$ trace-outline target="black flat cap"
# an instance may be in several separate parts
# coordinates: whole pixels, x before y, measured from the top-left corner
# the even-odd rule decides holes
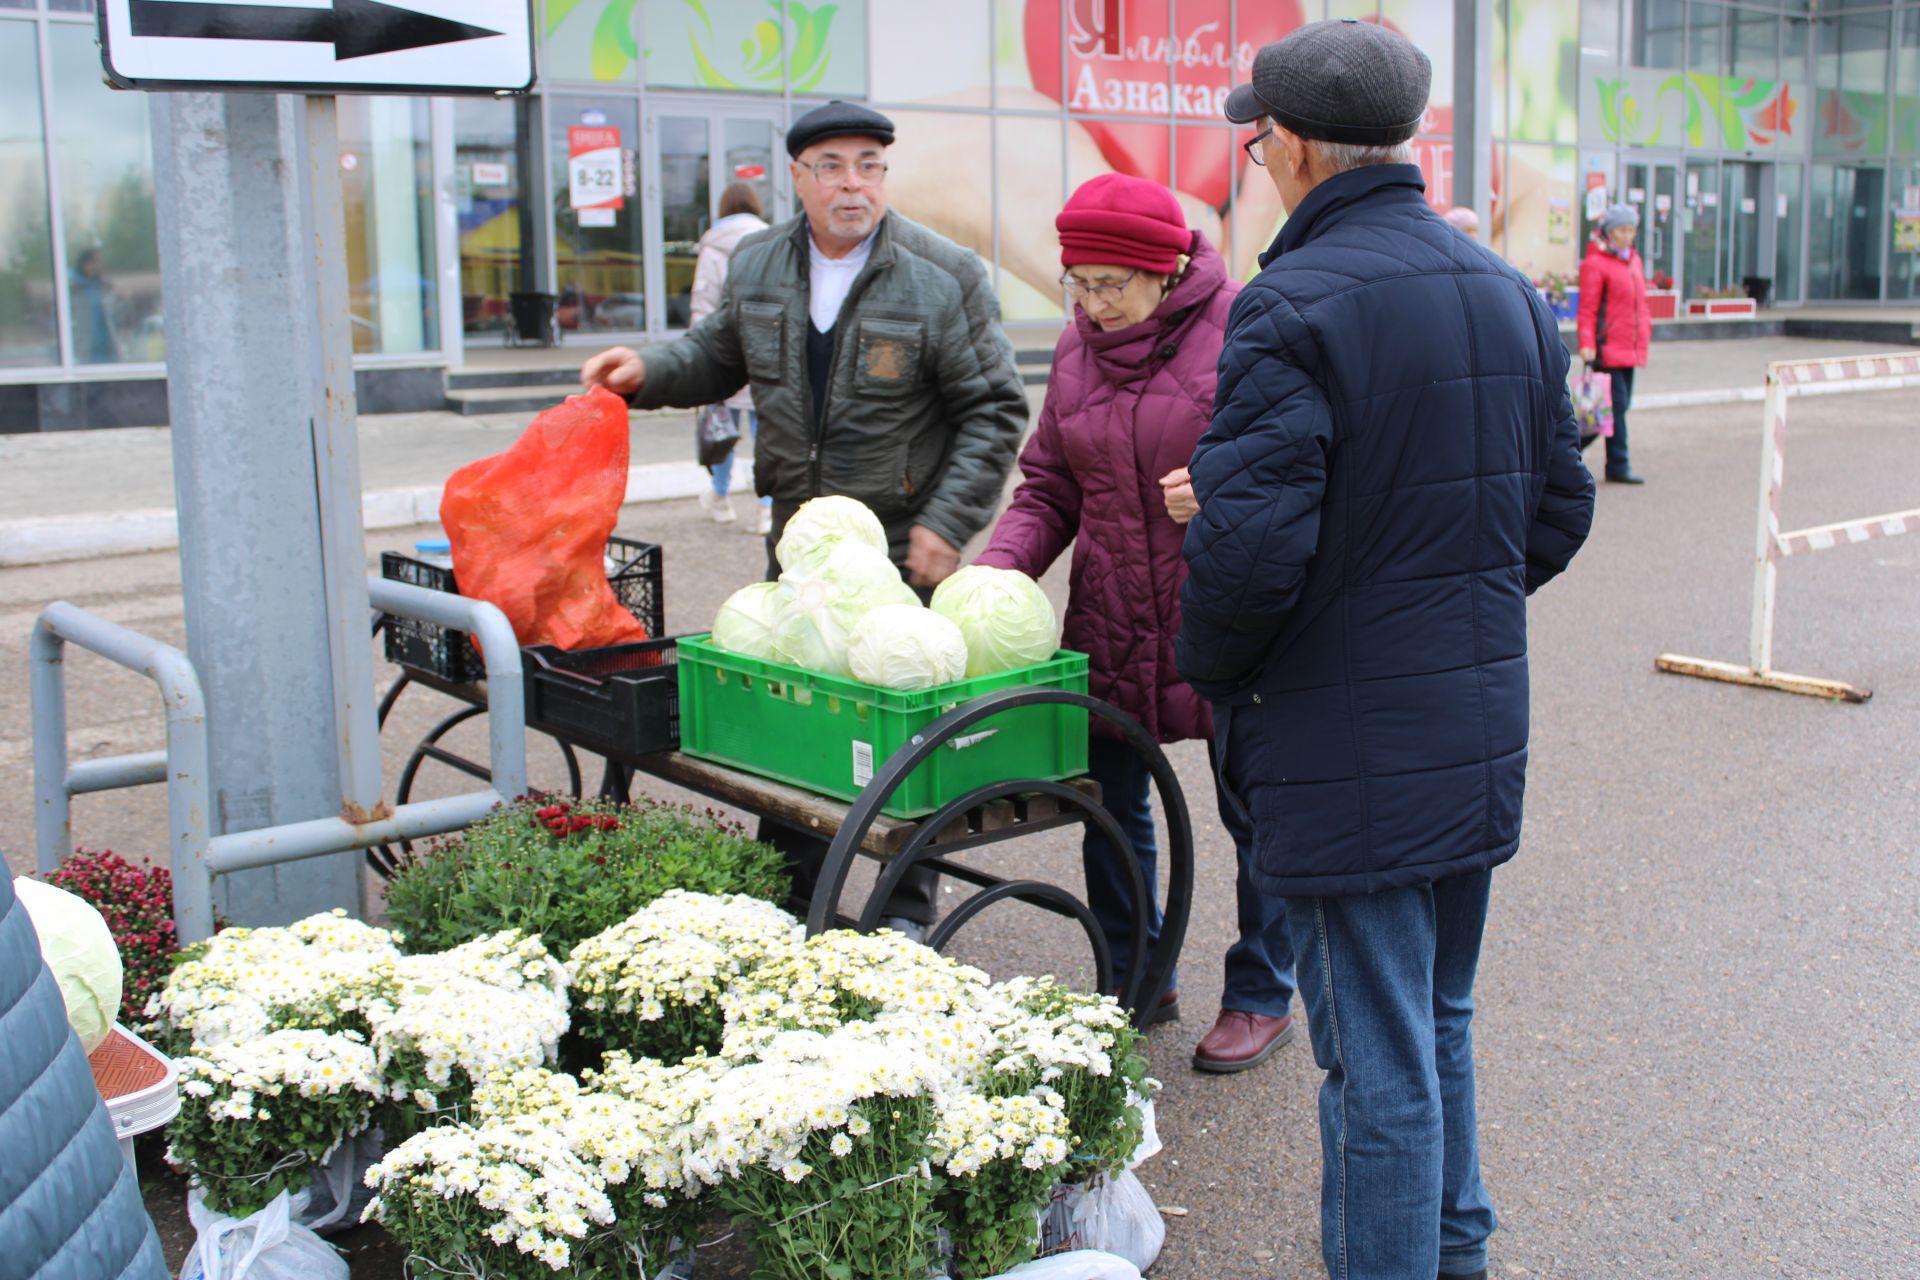
[[[1415,134],[1426,109],[1431,82],[1431,63],[1425,54],[1403,37],[1378,24],[1344,19],[1311,23],[1258,50],[1251,72],[1251,83],[1233,88],[1223,109],[1228,120],[1244,124],[1267,115],[1300,137],[1349,144],[1384,146],[1406,141]]]
[[[796,157],[809,146],[824,139],[841,136],[873,137],[885,145],[891,145],[895,137],[895,125],[888,117],[861,105],[835,100],[808,112],[793,123],[786,136],[786,147],[791,157]]]

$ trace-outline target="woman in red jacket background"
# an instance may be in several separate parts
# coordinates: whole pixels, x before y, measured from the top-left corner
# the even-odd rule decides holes
[[[1611,374],[1613,434],[1607,438],[1605,474],[1607,481],[1630,484],[1645,483],[1630,464],[1627,417],[1633,390],[1635,370],[1647,363],[1651,321],[1642,262],[1633,247],[1640,216],[1632,205],[1620,204],[1607,209],[1579,272],[1578,346],[1580,358],[1595,371]]]

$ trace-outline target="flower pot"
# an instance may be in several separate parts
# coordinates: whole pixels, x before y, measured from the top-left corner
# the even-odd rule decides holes
[[[1650,318],[1656,321],[1675,319],[1678,312],[1678,293],[1673,289],[1650,289],[1646,293]]]
[[[1757,314],[1757,305],[1752,298],[1696,298],[1686,300],[1686,314],[1689,319],[1751,319]]]

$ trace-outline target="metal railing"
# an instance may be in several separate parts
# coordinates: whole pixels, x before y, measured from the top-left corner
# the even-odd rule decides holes
[[[71,799],[74,795],[165,782],[176,927],[182,944],[208,937],[213,929],[213,878],[221,874],[429,836],[463,828],[527,789],[525,707],[520,648],[505,615],[488,603],[377,578],[368,580],[371,605],[388,613],[470,632],[483,647],[488,685],[491,788],[457,796],[410,803],[357,822],[338,816],[216,835],[210,833],[211,792],[205,699],[196,671],[182,651],[60,601],[46,607],[37,621],[30,641],[37,859],[41,873],[51,871],[72,850]],[[66,645],[74,644],[148,677],[159,687],[166,712],[166,750],[69,763],[64,662]]]

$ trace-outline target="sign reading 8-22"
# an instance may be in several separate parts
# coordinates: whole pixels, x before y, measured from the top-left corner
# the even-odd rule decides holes
[[[204,3],[197,0],[99,0],[98,11],[103,60],[109,80],[126,89],[250,90],[316,93],[503,94],[526,92],[534,81],[532,0],[300,0],[296,3]]]

